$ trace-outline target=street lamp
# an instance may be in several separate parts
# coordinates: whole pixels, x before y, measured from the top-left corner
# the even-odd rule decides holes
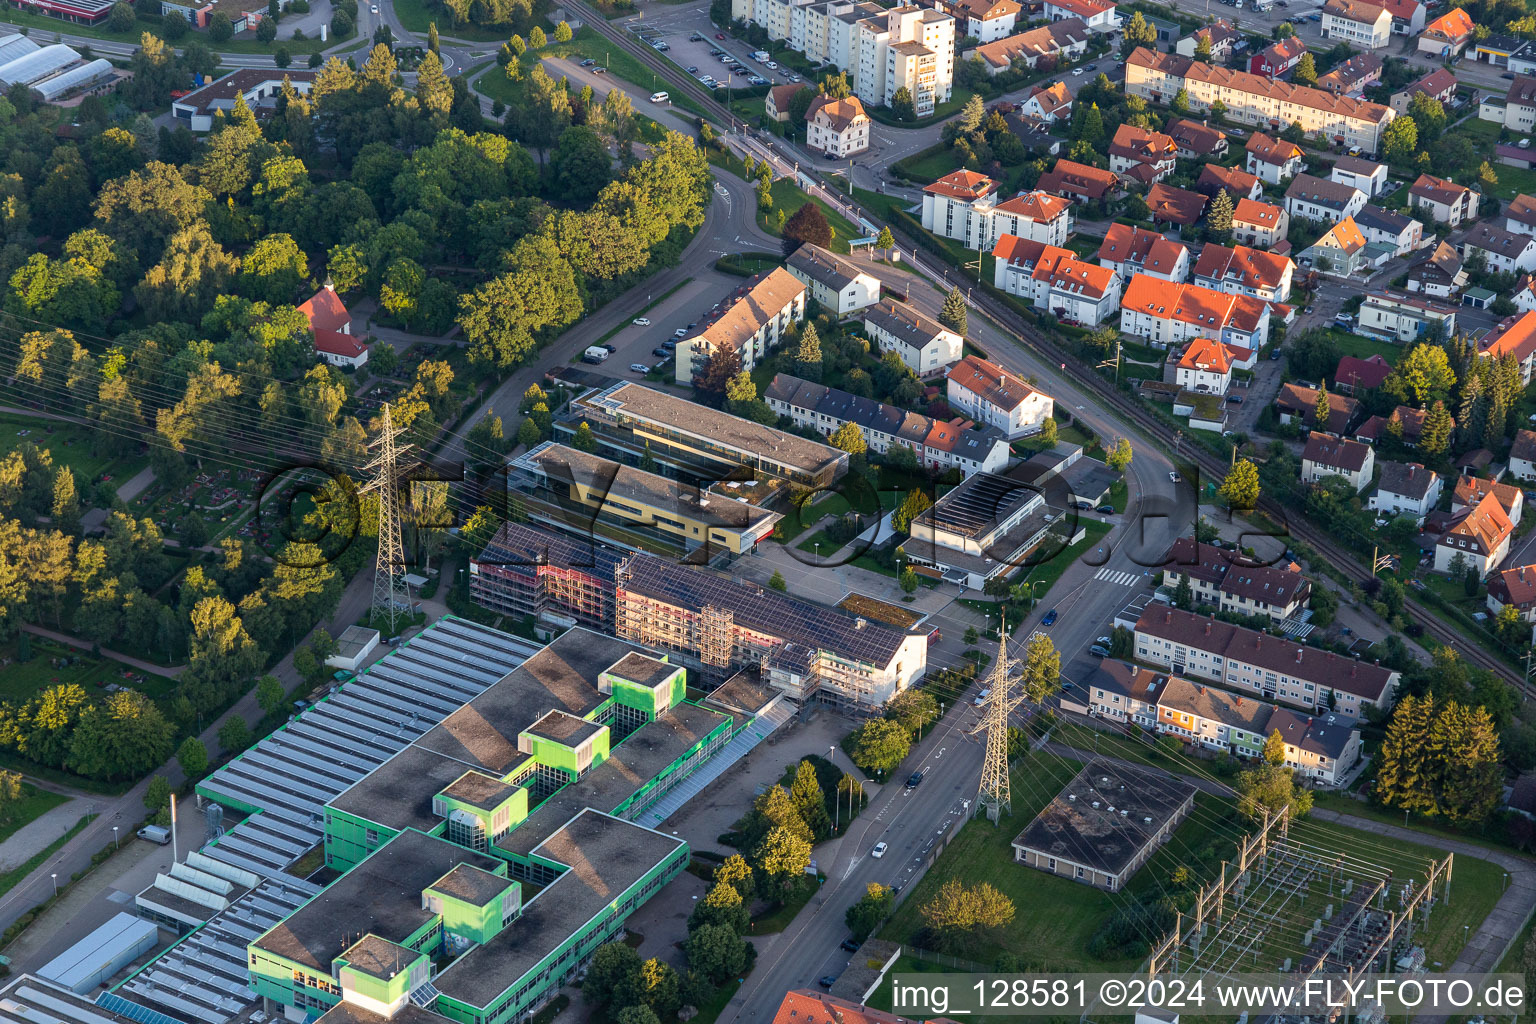
[[[51,874],[55,898],[58,895],[57,872]]]
[[[841,794],[836,794],[835,805],[834,834],[838,831],[840,827]],[[835,765],[835,759],[836,745],[829,746],[829,761]]]
[[[118,844],[119,836],[118,838],[119,826],[113,826],[112,830],[114,834],[114,851],[119,848]]]

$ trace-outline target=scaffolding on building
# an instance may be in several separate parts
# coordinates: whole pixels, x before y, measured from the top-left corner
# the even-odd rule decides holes
[[[709,603],[701,609],[698,620],[698,632],[697,647],[701,661],[707,666],[724,669],[730,666],[734,650],[734,614],[728,609]]]

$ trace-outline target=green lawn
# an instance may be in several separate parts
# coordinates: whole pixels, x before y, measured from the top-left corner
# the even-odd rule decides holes
[[[441,4],[430,3],[426,0],[393,0],[393,9],[401,24],[414,33],[426,35],[429,24],[436,21],[440,36],[480,42],[505,42],[512,33],[510,26],[494,27],[484,27],[468,24],[455,26]],[[545,30],[549,33],[549,26],[545,25]]]
[[[766,215],[759,211],[758,218],[759,224],[771,234],[778,235],[777,216],[781,210],[786,220],[791,217],[804,205],[813,202],[819,206],[833,230],[832,251],[844,254],[849,252],[849,240],[865,236],[864,232],[824,203],[806,194],[795,181],[788,178],[781,178],[774,181],[771,188],[773,207]]]
[[[911,204],[910,200],[888,194],[855,187],[853,191],[853,197],[874,219],[885,222],[891,221],[891,211],[904,209]]]
[[[135,456],[119,459],[94,453],[95,432],[85,427],[63,422],[11,414],[0,414],[0,451],[13,451],[24,441],[30,441],[38,447],[50,451],[55,465],[67,465],[87,482],[96,482],[105,472],[110,474],[112,483],[120,485],[129,479],[147,464],[147,460]]]
[[[38,818],[55,807],[66,802],[69,797],[53,792],[39,789],[31,784],[23,783],[21,799],[7,806],[4,813],[0,815],[0,843],[8,838],[22,827]]]
[[[1021,581],[1033,584],[1044,581],[1044,586],[1034,588],[1039,598],[1045,600],[1063,573],[1090,549],[1099,544],[1112,528],[1109,524],[1097,521],[1081,520],[1080,524],[1086,535],[1082,539],[1031,567]]]
[[[0,672],[0,700],[19,705],[51,685],[79,684],[92,697],[103,695],[106,684],[130,685],[152,696],[160,696],[174,687],[174,680],[148,674],[142,683],[125,677],[126,668],[115,662],[91,657],[82,647],[71,652],[49,640],[33,638],[31,644],[32,658],[25,662],[17,662],[15,641],[0,646],[0,654],[4,660],[4,670]],[[71,659],[68,665],[61,663],[64,658]]]
[[[1394,364],[1403,354],[1403,346],[1350,333],[1334,328],[1329,328],[1326,333],[1337,346],[1341,356],[1348,355],[1364,358],[1378,354]]]
[[[666,84],[627,51],[596,35],[590,28],[582,26],[569,43],[550,43],[540,50],[528,50],[520,60],[526,78],[535,62],[547,57],[567,57],[590,58],[607,68],[610,73],[633,84],[654,90]],[[504,69],[494,63],[474,81],[475,89],[486,96],[510,106],[521,101],[525,85],[508,80]],[[686,95],[678,94],[672,98],[672,105],[696,116],[704,116],[703,108]],[[486,38],[503,40],[509,35],[498,32]],[[420,4],[423,0],[406,0],[407,4]],[[418,31],[426,31],[424,25]]]
[[[960,168],[961,163],[952,147],[939,145],[909,157],[896,164],[894,169],[908,177],[926,184]]]
[[[825,876],[818,874],[814,879],[809,876],[803,876],[794,890],[784,902],[775,906],[753,919],[752,934],[772,934],[781,932],[788,926],[814,895],[825,880]]]
[[[870,117],[879,123],[900,128],[919,128],[939,122],[959,112],[973,95],[973,91],[956,85],[949,101],[937,105],[930,116],[910,122],[897,120],[890,108],[882,106],[866,108]]]

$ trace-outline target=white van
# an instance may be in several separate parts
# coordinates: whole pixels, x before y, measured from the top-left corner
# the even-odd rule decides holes
[[[164,827],[156,825],[147,825],[136,832],[138,837],[160,845],[167,845],[170,841],[170,831]]]
[[[669,103],[669,94],[664,91],[659,91],[652,94],[649,101],[656,104]]]
[[[768,51],[759,50],[753,52],[751,55],[752,59],[760,63],[765,63],[770,59],[770,55]]]

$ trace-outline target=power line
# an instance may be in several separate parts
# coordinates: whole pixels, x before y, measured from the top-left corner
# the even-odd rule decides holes
[[[387,621],[393,634],[397,616],[410,613],[410,601],[403,554],[399,514],[399,457],[411,447],[396,444],[399,432],[392,424],[390,406],[386,403],[382,410],[380,436],[369,444],[370,449],[378,447],[378,453],[364,468],[378,471],[362,492],[375,491],[379,494],[378,541],[370,617],[376,622]]]

